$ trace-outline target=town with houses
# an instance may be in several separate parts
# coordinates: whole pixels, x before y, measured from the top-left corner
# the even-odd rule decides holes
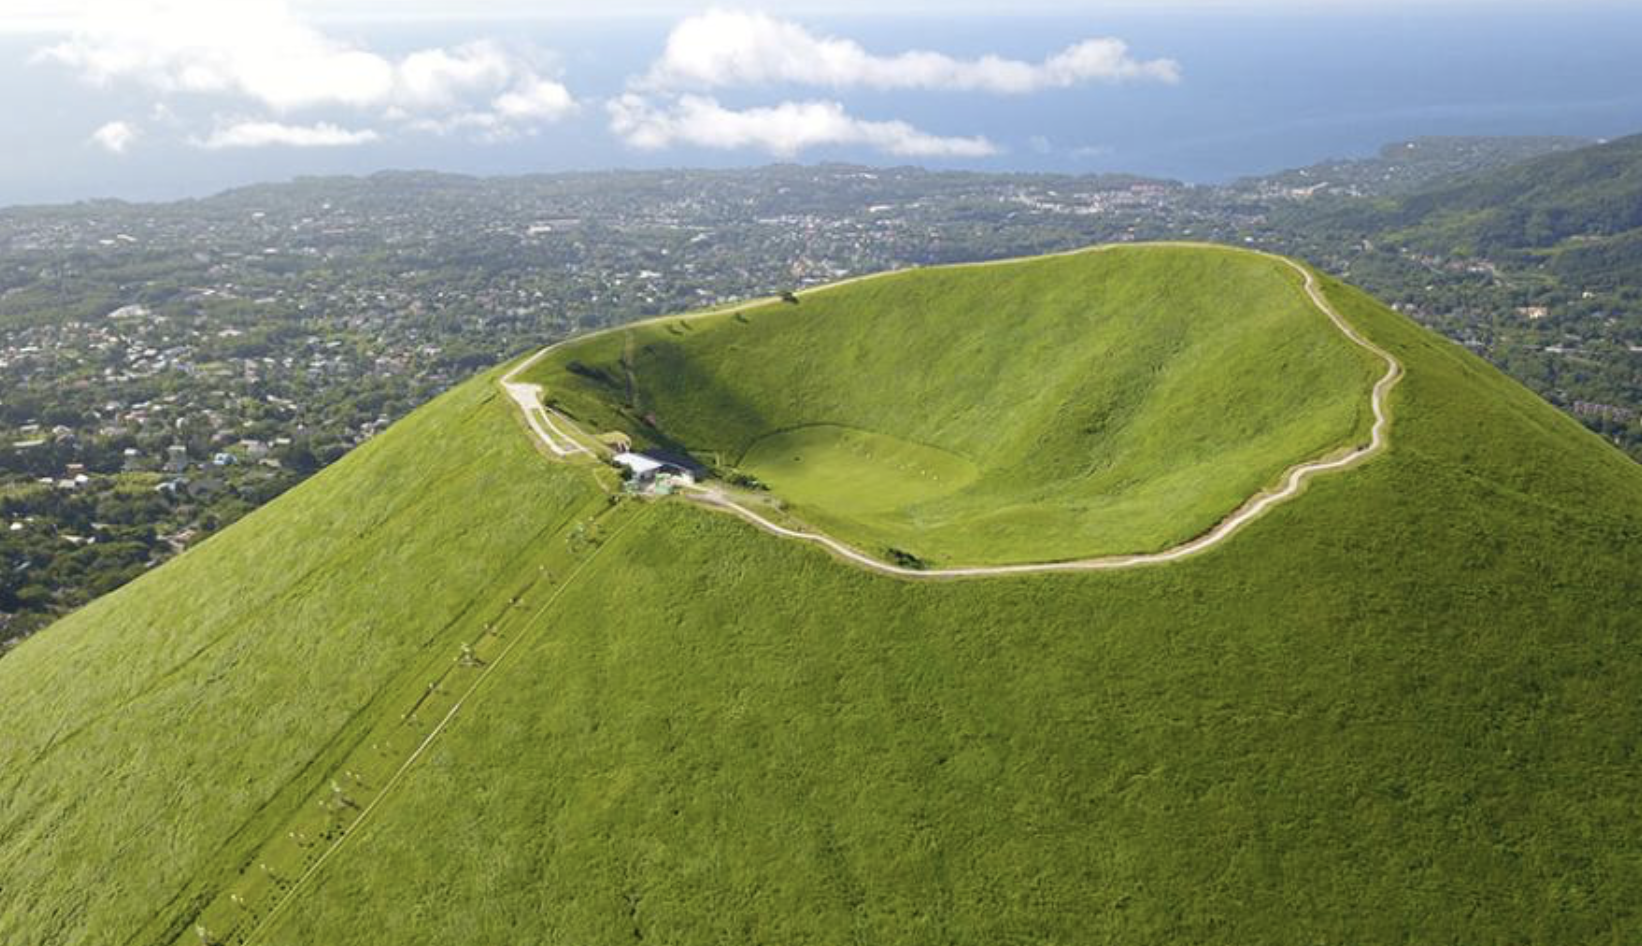
[[[1297,254],[1366,286],[1410,315],[1487,357],[1641,458],[1642,301],[1526,277],[1492,261],[1391,246],[1296,223],[1285,207],[1411,187],[1441,172],[1515,158],[1519,143],[1490,150],[1470,139],[1427,146],[1421,164],[1393,146],[1380,157],[1211,187],[1122,176],[993,175],[831,165],[726,171],[618,172],[487,179],[409,172],[248,187],[203,200],[158,204],[106,202],[0,210],[0,641],[14,639],[175,555],[329,464],[452,384],[533,347],[592,328],[906,266],[1006,257],[1115,241],[1201,238]]]

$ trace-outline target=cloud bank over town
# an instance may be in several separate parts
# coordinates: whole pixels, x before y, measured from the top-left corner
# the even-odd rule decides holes
[[[188,136],[202,147],[277,145],[331,146],[372,142],[397,126],[426,133],[473,127],[497,138],[531,132],[574,113],[579,105],[566,87],[541,71],[530,55],[484,39],[392,57],[337,39],[302,21],[284,0],[244,0],[235,3],[137,0],[88,6],[68,36],[37,49],[33,57],[39,65],[65,67],[99,89],[132,86],[149,91],[160,103],[179,97],[203,97],[241,112],[250,106],[264,110],[265,116],[232,123],[209,134]],[[96,141],[116,153],[125,151],[140,127],[134,118],[114,120],[126,133],[98,133]],[[319,112],[344,114],[358,127],[343,127],[333,123],[289,124],[288,117]]]
[[[784,102],[739,110],[725,108],[712,98],[687,94],[668,107],[659,109],[641,95],[626,94],[608,103],[612,130],[634,147],[655,150],[681,143],[717,149],[755,148],[786,159],[819,145],[862,145],[887,154],[909,157],[980,157],[996,153],[998,148],[984,137],[939,136],[923,132],[905,122],[864,120],[848,114],[840,103],[833,101]]]
[[[803,23],[757,11],[714,9],[675,21],[647,69],[627,77],[622,88],[578,91],[560,66],[559,53],[487,37],[391,54],[338,34],[287,0],[122,0],[89,0],[61,24],[63,31],[34,48],[36,68],[65,70],[95,89],[141,93],[151,98],[151,115],[107,115],[86,132],[88,143],[113,156],[170,141],[208,150],[256,148],[340,148],[427,134],[491,145],[536,135],[580,114],[602,116],[605,132],[638,153],[681,148],[759,152],[787,159],[821,148],[851,148],[894,156],[939,159],[981,158],[1005,150],[976,129],[922,129],[896,115],[857,114],[843,95],[889,91],[948,96],[1023,96],[1096,84],[1179,83],[1183,69],[1173,58],[1141,58],[1117,37],[1088,37],[1032,60],[990,54],[958,56],[931,49],[870,50],[852,38],[828,34]],[[203,104],[207,113],[190,127],[175,118],[170,104],[184,99]],[[722,94],[736,92],[736,105],[724,104]]]
[[[669,33],[662,53],[645,74],[628,82],[631,90],[608,103],[612,131],[636,148],[659,149],[680,142],[711,148],[755,148],[780,157],[791,157],[814,146],[861,145],[886,154],[917,157],[979,157],[998,153],[1000,147],[981,135],[938,135],[897,120],[869,120],[851,115],[837,100],[791,100],[736,110],[698,92],[717,89],[822,88],[835,92],[854,89],[1018,95],[1097,82],[1153,81],[1174,84],[1181,79],[1181,66],[1171,59],[1136,60],[1123,41],[1113,38],[1086,39],[1034,63],[990,54],[965,60],[927,49],[876,55],[851,39],[819,35],[801,24],[762,13],[716,9],[681,20]]]
[[[350,130],[330,123],[322,122],[310,125],[295,125],[272,121],[253,121],[231,122],[219,127],[203,138],[191,139],[191,143],[208,150],[218,150],[228,148],[251,148],[278,145],[297,147],[337,147],[369,143],[379,139],[379,134],[371,129]]]
[[[787,84],[844,89],[857,88],[1021,94],[1097,81],[1110,82],[1140,80],[1179,82],[1180,65],[1169,59],[1134,59],[1123,41],[1112,38],[1086,39],[1036,63],[990,55],[964,60],[926,49],[877,56],[847,38],[819,36],[802,25],[760,13],[714,10],[682,20],[670,33],[663,53],[638,86],[653,89],[702,89]]]

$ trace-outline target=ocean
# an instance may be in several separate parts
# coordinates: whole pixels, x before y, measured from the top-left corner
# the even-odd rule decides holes
[[[1611,137],[1642,131],[1642,4],[1576,3],[1427,10],[1255,13],[1122,10],[1049,17],[802,18],[813,31],[851,37],[877,53],[924,47],[963,57],[993,53],[1036,61],[1082,38],[1115,35],[1142,58],[1169,57],[1181,63],[1179,84],[1097,84],[1020,96],[941,92],[874,92],[779,88],[719,93],[725,106],[753,106],[791,99],[837,99],[862,119],[905,121],[936,135],[983,135],[1001,149],[994,157],[912,161],[854,148],[820,148],[797,158],[957,168],[1070,172],[1125,171],[1197,182],[1217,182],[1333,158],[1373,154],[1383,143],[1417,136],[1547,134]],[[223,118],[259,117],[249,101],[171,94],[159,113],[155,93],[132,85],[90,86],[57,65],[29,61],[47,37],[0,37],[0,98],[7,106],[0,137],[0,205],[111,197],[150,199],[207,194],[229,186],[306,174],[365,173],[389,167],[490,174],[626,167],[757,165],[777,160],[767,153],[682,147],[656,152],[635,151],[611,134],[604,105],[658,54],[672,21],[628,18],[609,23],[573,21],[332,25],[326,31],[384,52],[399,52],[490,36],[543,51],[583,105],[574,117],[513,141],[483,144],[467,137],[385,131],[381,141],[354,147],[203,150],[189,142]],[[108,154],[87,141],[96,126],[117,119],[133,121],[142,132],[125,154]],[[354,127],[380,123],[380,116],[346,112],[299,116]]]

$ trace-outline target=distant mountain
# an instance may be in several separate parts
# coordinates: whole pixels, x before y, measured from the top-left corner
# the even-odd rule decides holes
[[[691,502],[628,496],[605,464],[549,458],[492,372],[459,386],[232,526],[26,641],[0,664],[0,942],[44,946],[569,943],[1215,944],[1626,943],[1642,941],[1636,861],[1642,846],[1642,647],[1642,468],[1498,372],[1341,282],[1318,278],[1338,314],[1407,371],[1392,394],[1389,450],[1323,478],[1202,555],[1120,571],[921,582],[885,576]],[[1099,527],[1113,549],[1176,537],[1082,512],[1104,494],[1136,491],[1192,530],[1227,508],[1219,488],[1237,477],[1274,487],[1283,459],[1359,442],[1371,401],[1320,310],[1300,306],[1300,278],[1212,252],[1147,257],[1129,251],[1064,258],[1025,269],[920,270],[772,303],[652,323],[578,342],[579,392],[544,357],[533,379],[599,433],[651,431],[731,453],[754,433],[778,447],[748,469],[768,481],[767,513],[817,523],[830,508],[843,535],[917,544],[948,497],[991,498],[958,511],[964,559],[1067,553]],[[853,425],[794,439],[794,421]],[[898,489],[901,507],[866,508]]]
[[[1621,280],[1636,284],[1642,274],[1633,266],[1642,261],[1642,134],[1572,151],[1552,154],[1496,170],[1476,173],[1398,198],[1353,206],[1322,215],[1320,222],[1424,250],[1547,264],[1560,274],[1610,283]]]
[[[1283,193],[1293,196],[1394,196],[1408,194],[1458,176],[1501,169],[1543,156],[1570,152],[1596,143],[1592,139],[1548,136],[1431,136],[1387,144],[1372,158],[1329,160],[1305,167],[1240,180],[1230,187],[1234,192]]]

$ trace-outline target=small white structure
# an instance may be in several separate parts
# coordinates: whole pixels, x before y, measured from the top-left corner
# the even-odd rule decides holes
[[[632,486],[645,491],[654,491],[664,495],[679,487],[692,485],[704,476],[705,470],[691,459],[661,452],[642,452],[624,451],[614,455],[611,461],[629,471],[629,481]]]
[[[615,454],[612,458],[613,462],[631,471],[634,478],[647,478],[653,475],[664,466],[662,462],[646,455],[629,451]]]

